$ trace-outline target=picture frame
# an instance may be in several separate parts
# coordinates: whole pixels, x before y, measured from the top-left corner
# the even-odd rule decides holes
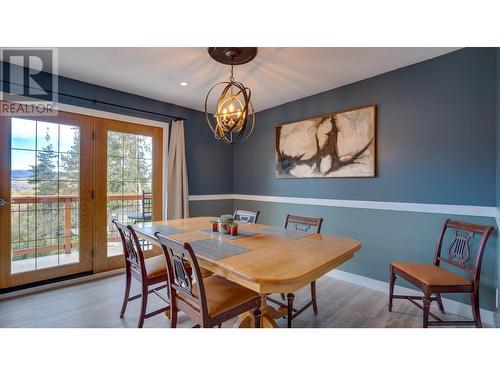
[[[376,127],[377,105],[368,105],[281,124],[275,127],[275,178],[359,178],[376,177]]]

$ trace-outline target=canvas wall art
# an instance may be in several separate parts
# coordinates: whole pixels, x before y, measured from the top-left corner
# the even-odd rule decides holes
[[[376,156],[375,151],[376,115],[376,106],[372,105],[290,123],[283,124],[276,127],[276,178],[321,178],[344,177],[375,177]]]

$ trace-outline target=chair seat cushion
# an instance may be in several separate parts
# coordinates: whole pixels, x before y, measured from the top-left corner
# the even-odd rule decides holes
[[[424,284],[431,286],[463,286],[461,285],[471,286],[472,282],[465,278],[452,272],[432,264],[409,263],[399,262],[391,263],[391,266],[400,270],[418,280]]]
[[[166,259],[162,254],[157,256],[151,257],[144,260],[145,262],[146,271],[148,279],[150,279],[163,276],[167,277],[167,270]]]
[[[214,317],[239,306],[254,299],[259,297],[259,295],[251,290],[241,286],[217,275],[213,275],[203,279],[207,301],[209,317]],[[197,297],[197,291],[196,287],[193,287],[193,294]]]

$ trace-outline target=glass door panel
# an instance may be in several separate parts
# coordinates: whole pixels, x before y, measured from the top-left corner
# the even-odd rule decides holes
[[[96,222],[97,244],[97,270],[101,271],[116,268],[123,266],[123,249],[119,234],[112,220],[132,225],[162,219],[162,135],[163,129],[111,120],[97,119],[96,124],[96,163],[102,168],[96,180],[97,206],[102,205],[106,210],[100,209]],[[146,242],[142,242],[143,248],[147,250],[155,250],[153,246]]]
[[[2,229],[7,235],[0,240],[2,248],[2,265],[9,271],[2,284],[15,285],[54,278],[68,274],[91,270],[92,266],[91,255],[92,234],[89,227],[81,228],[81,213],[85,211],[85,223],[91,220],[91,200],[92,170],[83,171],[82,163],[91,164],[93,150],[91,137],[93,124],[91,119],[87,117],[61,113],[59,117],[43,119],[39,118],[4,118],[0,124],[0,134],[10,139],[8,161],[1,166],[0,175],[8,177],[0,183],[2,195],[9,197],[8,205],[0,207],[0,216],[3,222]],[[82,144],[86,155],[82,158]]]
[[[128,224],[134,224],[138,222],[151,222],[151,211],[148,207],[152,206],[152,136],[144,136],[114,131],[107,131],[107,236],[108,240],[107,253],[108,257],[120,255],[124,252],[116,227],[112,222],[115,219]],[[144,243],[148,250],[151,245]]]
[[[76,126],[43,122],[26,119],[12,118],[11,123],[11,243],[11,273],[25,272],[79,262],[78,215],[80,167],[79,163],[80,151],[80,129]]]

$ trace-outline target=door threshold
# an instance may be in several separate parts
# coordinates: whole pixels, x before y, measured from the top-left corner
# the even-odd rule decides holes
[[[33,294],[52,290],[96,280],[117,275],[125,272],[125,268],[122,268],[94,274],[87,272],[77,274],[53,279],[19,286],[2,289],[0,291],[0,301]]]

